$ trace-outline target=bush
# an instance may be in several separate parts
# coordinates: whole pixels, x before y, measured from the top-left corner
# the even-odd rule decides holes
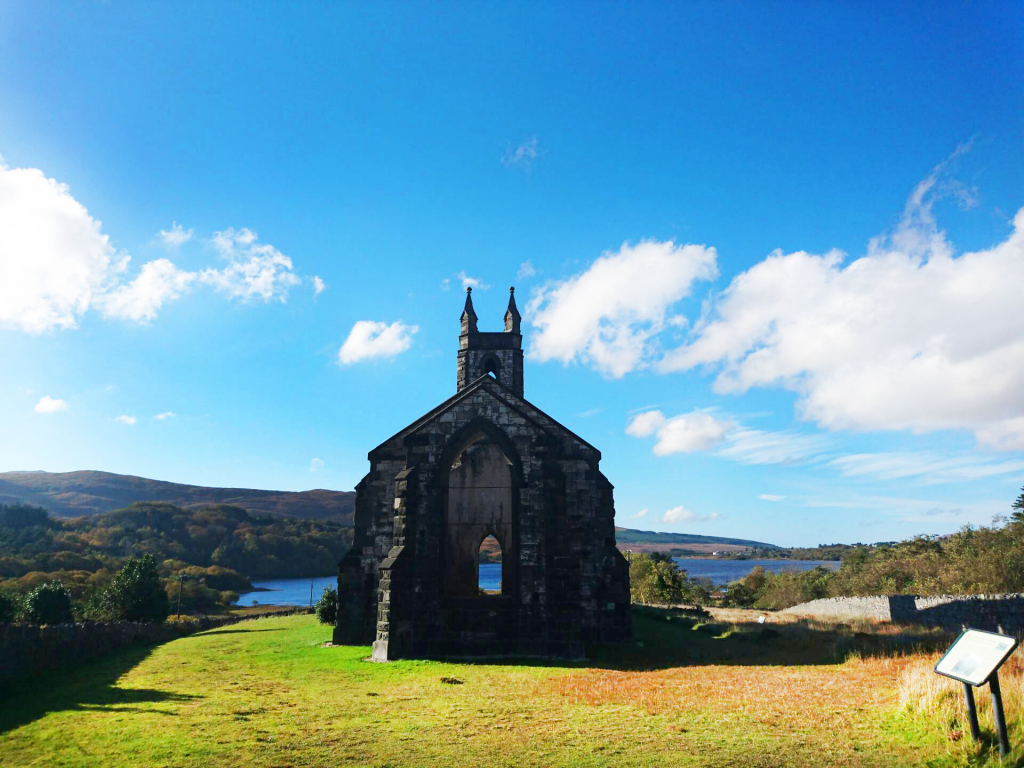
[[[40,585],[27,593],[25,600],[25,617],[30,623],[41,624],[54,624],[69,623],[73,621],[71,602],[71,594],[61,581],[51,581]]]
[[[322,594],[315,607],[316,614],[320,623],[330,625],[335,625],[337,621],[337,601],[338,597],[336,587],[329,586],[324,589]]]
[[[13,623],[17,618],[19,610],[19,603],[15,596],[5,592],[0,591],[0,623]]]
[[[139,559],[131,558],[113,580],[103,594],[103,605],[114,618],[129,621],[164,621],[170,612],[169,601],[156,568],[155,560],[152,555],[146,555]]]

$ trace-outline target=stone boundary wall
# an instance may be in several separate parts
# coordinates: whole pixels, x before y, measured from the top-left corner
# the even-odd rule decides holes
[[[907,595],[825,598],[811,601],[786,609],[780,613],[815,618],[845,620],[869,620],[937,626],[957,632],[965,626],[992,631],[1002,630],[1012,634],[1024,633],[1024,594],[993,594],[989,595],[950,595],[927,597]]]
[[[219,617],[205,617],[189,621],[167,621],[162,623],[108,622],[90,622],[54,625],[0,624],[0,685],[27,679],[38,673],[84,664],[117,651],[136,646],[152,646],[203,631],[253,619],[311,613],[308,608],[294,610]]]

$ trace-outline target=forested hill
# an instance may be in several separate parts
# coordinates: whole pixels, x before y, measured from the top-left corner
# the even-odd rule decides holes
[[[163,577],[183,575],[204,580],[219,589],[245,589],[250,579],[325,576],[336,573],[337,563],[352,544],[352,527],[333,520],[314,520],[253,515],[239,507],[224,505],[187,509],[161,502],[141,502],[120,510],[72,519],[54,519],[39,507],[0,505],[0,587],[22,591],[57,577],[72,586],[104,585],[129,557],[154,556]]]
[[[187,508],[215,504],[227,504],[243,508],[253,513],[312,519],[329,519],[350,527],[353,523],[354,491],[312,490],[299,492],[194,486],[98,471],[77,471],[64,473],[36,472],[0,472],[0,504],[24,503],[43,507],[54,517],[76,517],[101,513],[124,508],[136,502],[147,501],[166,502]]]
[[[726,552],[745,550],[749,548],[776,549],[776,545],[752,540],[691,534],[644,531],[616,527],[616,541],[619,549],[631,549],[635,551],[657,551],[690,550],[696,552],[709,552],[713,550],[721,550]]]

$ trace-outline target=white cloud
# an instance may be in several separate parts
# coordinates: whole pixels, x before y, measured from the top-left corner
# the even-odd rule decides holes
[[[120,415],[113,420],[123,424],[128,425],[135,425],[137,421],[136,417],[128,415]]]
[[[512,167],[517,166],[522,168],[527,171],[534,161],[544,154],[538,147],[539,143],[537,136],[533,136],[513,148],[511,144],[507,145],[506,150],[500,161],[507,167]]]
[[[456,276],[461,282],[464,289],[468,287],[483,290],[489,289],[492,285],[484,283],[481,279],[467,275],[465,271],[460,271]],[[445,290],[448,286],[448,280],[443,283]]]
[[[517,273],[517,279],[525,279],[533,276],[537,273],[530,259],[520,264]]]
[[[713,513],[702,515],[697,514],[681,505],[668,510],[664,513],[663,520],[666,523],[677,523],[682,522],[697,523],[710,521],[718,518],[718,513]]]
[[[451,281],[448,277],[441,280],[441,288],[446,291],[450,289],[450,285]]]
[[[170,230],[159,230],[159,236],[163,244],[170,248],[177,248],[192,238],[194,230],[190,229],[186,230],[174,221]]]
[[[625,430],[628,435],[639,438],[648,437],[654,434],[660,426],[664,424],[666,420],[663,414],[660,410],[654,410],[638,414],[629,421]]]
[[[819,459],[830,446],[829,439],[822,435],[807,435],[794,430],[764,431],[742,428],[737,428],[728,434],[716,455],[742,463],[755,465],[774,464],[796,464]]]
[[[230,296],[241,300],[285,298],[289,287],[298,284],[291,260],[269,245],[257,244],[256,234],[249,229],[218,231],[212,241],[229,263],[223,268],[191,272],[180,270],[166,258],[144,263],[134,279],[127,281],[130,256],[116,252],[100,225],[70,193],[68,186],[48,178],[38,168],[11,169],[0,160],[0,325],[32,333],[76,328],[82,316],[92,307],[98,307],[105,316],[146,323],[154,318],[165,303],[178,298],[197,282],[207,283]],[[193,235],[176,224],[159,234],[165,245],[178,246]]]
[[[310,472],[314,473],[322,469],[325,465],[323,460],[319,458],[312,458],[310,462],[309,469]]]
[[[668,418],[659,410],[646,411],[633,416],[627,424],[626,433],[636,438],[658,437],[652,451],[659,456],[710,450],[719,447],[715,455],[745,464],[789,464],[811,460],[820,456],[828,447],[828,439],[819,435],[806,435],[793,431],[759,431],[742,427],[731,417],[715,417],[710,409],[696,409],[690,413]]]
[[[644,508],[634,515],[633,515],[631,519],[639,519],[645,517],[649,512],[648,508]]]
[[[42,396],[33,408],[36,413],[49,414],[66,411],[69,409],[68,403],[61,399],[55,399],[48,396]]]
[[[269,244],[257,244],[258,235],[247,228],[236,231],[231,227],[223,231],[217,232],[211,240],[214,246],[229,263],[221,269],[206,268],[199,275],[199,279],[232,298],[248,301],[257,298],[266,302],[276,298],[282,302],[286,300],[289,288],[299,284],[300,280],[293,270],[292,260]]]
[[[326,283],[318,276],[313,276],[312,280],[314,293],[315,296],[319,296],[327,287]]]
[[[899,518],[902,522],[952,523],[958,526],[968,523],[988,526],[995,515],[1005,514],[1008,505],[1005,499],[975,501],[964,503],[951,502],[947,499],[918,499],[894,497],[862,496],[852,496],[844,499],[832,499],[810,498],[802,506],[812,508],[868,511]]]
[[[715,249],[699,245],[676,246],[673,242],[643,241],[634,246],[625,243],[616,253],[606,252],[585,271],[565,281],[547,284],[537,291],[527,307],[532,325],[538,330],[530,338],[530,356],[538,361],[559,360],[565,364],[578,359],[591,365],[605,375],[617,378],[646,365],[656,350],[655,336],[671,324],[670,308],[689,294],[695,281],[713,279],[717,274]]]
[[[899,480],[915,478],[926,484],[966,481],[1024,472],[1024,460],[1008,461],[982,455],[968,455],[952,456],[933,452],[924,451],[920,452],[897,452],[847,455],[835,458],[827,464],[839,470],[844,477],[863,477],[880,480]]]
[[[662,456],[677,453],[689,453],[708,450],[719,444],[727,433],[735,425],[730,421],[716,419],[707,412],[696,410],[691,413],[674,417],[665,421],[657,428],[657,441],[652,451],[657,455]]]
[[[117,255],[107,235],[101,233],[101,223],[91,217],[85,207],[73,198],[67,186],[45,176],[38,168],[12,169],[0,160],[0,324],[35,334],[57,328],[74,328],[97,294],[101,294],[124,266],[125,259]]]
[[[798,393],[799,416],[829,429],[933,431],[958,428],[972,431],[979,443],[1003,450],[1024,450],[1024,324],[1020,288],[1024,283],[1024,207],[1017,214],[1009,237],[988,249],[956,256],[931,211],[937,198],[950,194],[969,205],[971,193],[944,179],[944,163],[913,191],[896,231],[869,242],[866,255],[843,267],[843,254],[775,253],[740,275],[718,296],[710,316],[699,324],[691,341],[668,354],[659,366],[662,371],[682,371],[703,365],[720,369],[713,388],[720,393],[742,393],[753,387],[781,386]]]
[[[177,299],[193,282],[197,277],[196,273],[179,270],[170,260],[162,258],[144,264],[138,276],[128,284],[120,285],[98,299],[103,316],[142,322],[153,320],[165,301]]]
[[[597,415],[603,411],[603,406],[599,406],[594,408],[589,409],[577,414],[577,418],[589,418],[593,416]]]
[[[787,497],[781,495],[769,494],[762,494],[757,497],[761,500],[772,502],[778,502],[783,500]]]
[[[339,361],[343,364],[350,364],[364,359],[394,357],[410,348],[412,341],[412,335],[418,332],[418,326],[404,324],[399,320],[389,325],[383,322],[363,320],[355,323],[349,335],[339,350]]]
[[[176,417],[176,413],[168,411],[156,415],[155,414],[153,418],[157,420],[165,420]]]

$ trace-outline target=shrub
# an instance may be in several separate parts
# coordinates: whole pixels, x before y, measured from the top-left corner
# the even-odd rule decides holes
[[[335,625],[337,620],[337,601],[338,597],[336,587],[329,586],[324,589],[322,594],[315,607],[316,614],[320,623],[330,625]]]
[[[19,603],[15,596],[6,592],[0,591],[0,623],[13,623],[17,618],[19,610]]]
[[[103,604],[114,618],[130,621],[164,621],[170,612],[169,601],[160,579],[153,556],[148,554],[138,559],[130,558],[105,591],[103,595]]]
[[[41,624],[54,624],[69,623],[73,621],[71,602],[71,594],[61,581],[52,581],[41,584],[27,593],[25,600],[25,617],[30,623]]]

